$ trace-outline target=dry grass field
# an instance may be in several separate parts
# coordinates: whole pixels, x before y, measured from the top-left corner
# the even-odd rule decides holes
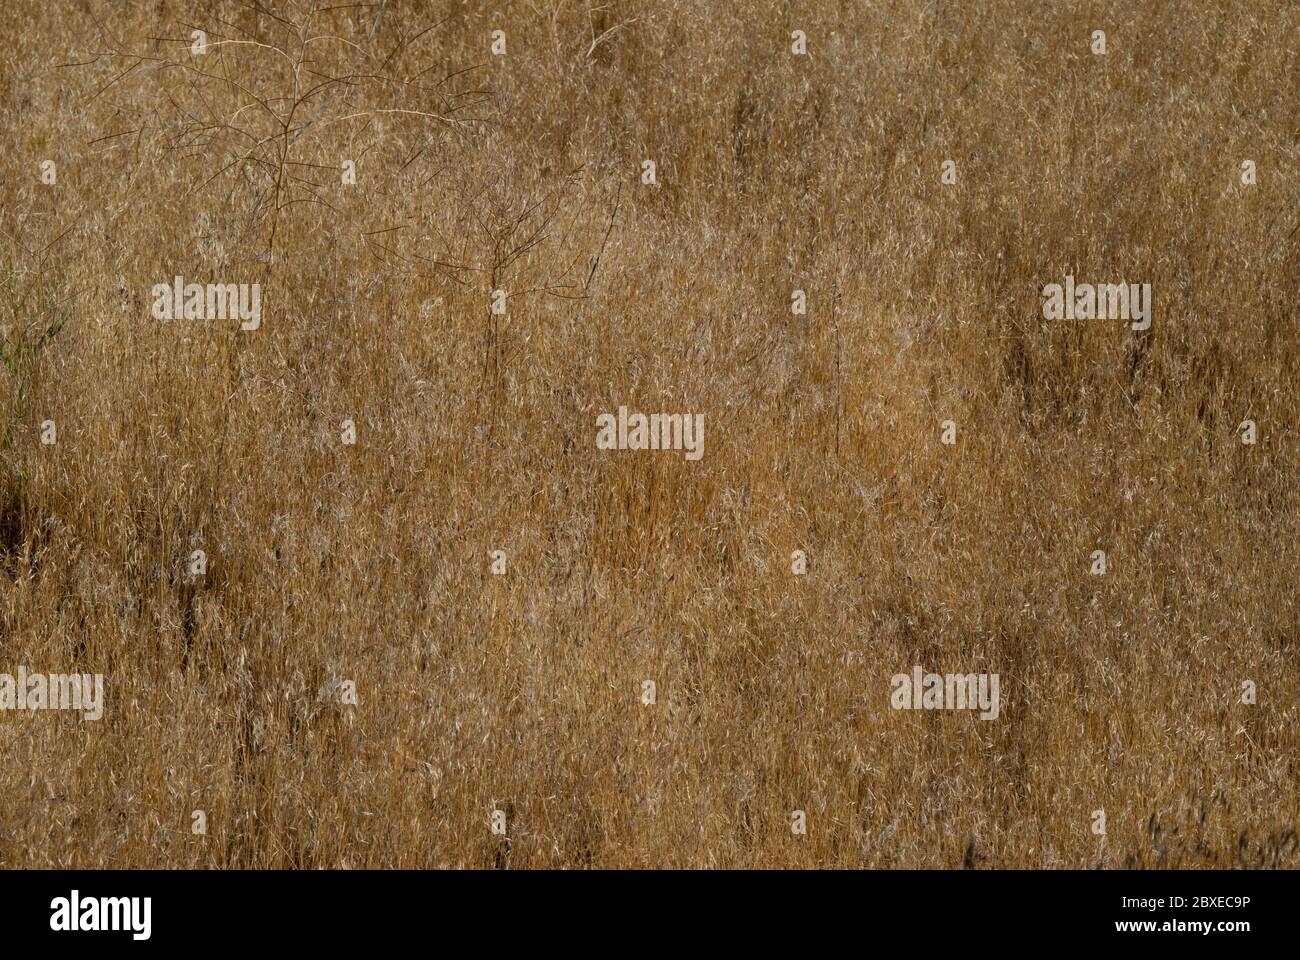
[[[540,0],[318,4],[302,0],[6,0],[0,12],[0,670],[102,673],[105,712],[0,711],[0,867],[1300,867],[1300,605],[1296,595],[1300,510],[1300,6],[1285,0],[938,0]],[[1042,290],[1065,279],[1152,284],[1153,322],[1043,319]],[[1001,713],[891,709],[891,677],[913,669],[1000,676]],[[596,417],[619,410],[704,414],[704,453],[596,449]],[[200,283],[260,283],[262,321],[154,319],[151,288],[176,276]]]

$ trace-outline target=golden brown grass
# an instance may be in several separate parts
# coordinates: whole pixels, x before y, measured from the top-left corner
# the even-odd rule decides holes
[[[633,2],[391,3],[378,5],[10,0],[0,6],[0,279],[0,669],[103,672],[108,706],[100,723],[56,713],[0,713],[0,866],[483,867],[1298,865],[1297,358],[1300,9],[1287,2]],[[1154,284],[1155,322],[1145,334],[1119,322],[1042,320],[1040,288],[1065,276]],[[1002,717],[889,709],[889,677],[913,666],[1001,674]],[[265,285],[262,327],[151,319],[149,288],[174,277]],[[595,416],[618,408],[706,414],[705,457],[595,450]],[[356,682],[356,707],[317,696],[332,679]],[[187,584],[183,561],[197,547],[209,555],[207,576]],[[193,27],[218,40],[256,40],[189,54]],[[487,309],[495,288],[510,292],[505,317]],[[656,160],[659,186],[640,183],[641,160]],[[808,33],[809,56],[790,54],[793,29]],[[508,551],[507,575],[490,574],[492,549]],[[1108,575],[1088,574],[1095,549],[1108,552]],[[793,289],[808,291],[808,315],[791,315]],[[1242,160],[1258,163],[1258,185],[1240,184]],[[943,160],[957,160],[958,184],[940,185]],[[207,811],[208,835],[191,834],[191,811]],[[794,549],[809,555],[807,576],[790,575]],[[508,814],[507,838],[488,829],[495,809]],[[507,31],[507,56],[489,54],[496,28]],[[1239,442],[1245,418],[1258,422],[1258,444]],[[1107,55],[1089,51],[1092,30],[1107,31]],[[642,680],[658,683],[658,703],[640,704]],[[957,421],[958,444],[939,444],[945,419]],[[794,809],[808,812],[807,836],[789,830]],[[57,162],[57,184],[41,184],[41,160]]]

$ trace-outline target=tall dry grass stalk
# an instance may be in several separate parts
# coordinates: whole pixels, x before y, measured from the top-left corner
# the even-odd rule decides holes
[[[1083,866],[1298,866],[1297,357],[1300,8],[1283,0],[1065,3],[764,2],[375,3],[12,1],[0,5],[0,87],[0,669],[103,672],[107,703],[100,723],[58,713],[0,712],[0,867]],[[706,414],[706,456],[596,451],[594,417],[619,407]],[[890,677],[913,666],[1002,676],[1001,717],[890,710]],[[1040,289],[1067,276],[1153,284],[1154,325],[1042,320]],[[263,284],[262,326],[152,319],[149,288],[173,278]],[[208,555],[204,577],[185,575],[194,548]],[[807,316],[791,314],[791,290],[808,291]],[[790,54],[793,29],[807,32],[809,55]],[[807,551],[808,574],[791,576],[791,551]],[[657,162],[658,187],[641,184],[642,160]],[[1242,160],[1258,163],[1258,184],[1240,184]],[[791,810],[807,812],[807,836],[791,833]],[[506,30],[507,55],[491,55],[492,30]],[[957,161],[957,185],[940,184],[943,160]],[[488,309],[496,288],[509,292],[505,316]],[[1104,578],[1088,572],[1096,549],[1109,556]],[[1108,53],[1089,51],[1092,30],[1107,31]],[[957,445],[939,443],[942,421],[957,423]],[[1258,423],[1258,444],[1240,443],[1244,419]],[[355,707],[327,694],[355,682]],[[190,53],[196,27],[213,46]]]

